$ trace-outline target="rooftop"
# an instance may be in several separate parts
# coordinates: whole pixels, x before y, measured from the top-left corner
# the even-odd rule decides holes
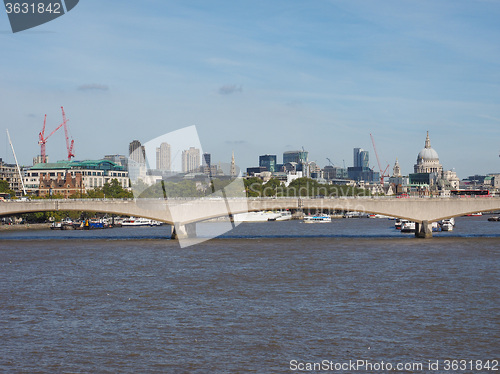
[[[107,160],[85,160],[83,161],[59,161],[52,163],[39,163],[30,168],[32,170],[62,170],[79,169],[102,170],[125,171],[123,167],[111,161]]]

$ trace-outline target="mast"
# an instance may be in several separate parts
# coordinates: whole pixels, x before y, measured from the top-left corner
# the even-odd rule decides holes
[[[13,154],[16,164],[18,172],[20,178],[23,191],[24,195],[27,195],[26,190],[24,184],[23,177],[21,174],[21,173],[17,159],[13,145],[11,141],[10,135],[8,129],[6,130],[8,138]]]

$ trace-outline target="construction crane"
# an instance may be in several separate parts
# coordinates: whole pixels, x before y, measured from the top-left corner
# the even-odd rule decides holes
[[[69,121],[66,118],[65,111],[64,113],[64,108],[61,106],[65,135],[68,158],[68,161],[71,161],[71,158],[75,156],[73,152],[74,145],[74,141],[75,140],[71,139],[71,143],[69,140],[67,122]]]
[[[17,169],[21,183],[24,195],[28,195],[27,194],[25,187],[23,178],[18,162],[15,152],[10,136],[8,129],[6,130],[7,134],[8,140],[10,144],[12,151],[16,164]]]
[[[39,134],[39,139],[38,143],[41,147],[41,153],[42,163],[46,163],[46,143],[48,139],[51,136],[64,125],[64,122],[62,123],[46,137],[45,136],[46,119],[47,115],[45,115],[43,127],[42,131]]]
[[[374,139],[372,134],[370,132],[370,135],[374,150],[377,160],[379,168],[380,174],[380,182],[383,187],[384,183],[384,179],[385,177],[389,177],[389,173],[388,175],[387,173],[388,170],[390,166],[389,163],[383,172],[381,166],[381,165],[376,147]]]
[[[334,165],[331,160],[327,157],[328,158],[326,158],[331,166],[335,166]]]

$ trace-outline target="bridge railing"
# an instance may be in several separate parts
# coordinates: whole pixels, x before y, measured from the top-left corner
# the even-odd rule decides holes
[[[337,196],[333,197],[327,196],[282,196],[260,197],[227,197],[226,199],[235,201],[242,200],[255,201],[299,199],[303,200],[308,199],[321,200],[319,199],[328,200],[350,199],[363,200],[402,200],[441,199],[487,199],[500,197],[492,194],[493,195],[460,196],[456,195],[446,196],[407,196],[403,197],[397,196]],[[18,199],[0,200],[0,203],[15,203],[38,202],[89,202],[93,201],[120,202],[145,201],[186,201],[195,200],[210,201],[210,200],[219,201],[225,199],[221,197],[177,197],[168,199],[160,198],[97,198],[75,199]]]

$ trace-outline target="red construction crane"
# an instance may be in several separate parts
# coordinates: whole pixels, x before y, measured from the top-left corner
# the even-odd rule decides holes
[[[380,172],[380,180],[382,187],[384,184],[384,179],[385,177],[389,177],[389,174],[387,174],[388,168],[389,170],[390,165],[388,164],[384,171],[382,171],[380,162],[374,139],[371,133],[370,134],[370,135],[374,150],[377,160]]]
[[[39,141],[38,143],[41,147],[41,153],[42,163],[46,163],[46,143],[49,137],[51,136],[59,129],[64,125],[64,122],[62,123],[46,137],[44,137],[44,135],[46,124],[46,119],[47,115],[45,115],[43,127],[42,131],[39,134]]]
[[[61,106],[63,121],[64,128],[65,134],[67,151],[68,155],[68,161],[71,161],[71,158],[76,156],[73,154],[74,142],[73,138],[70,143],[69,139],[67,124],[68,120],[66,118],[64,110],[62,106]]]

